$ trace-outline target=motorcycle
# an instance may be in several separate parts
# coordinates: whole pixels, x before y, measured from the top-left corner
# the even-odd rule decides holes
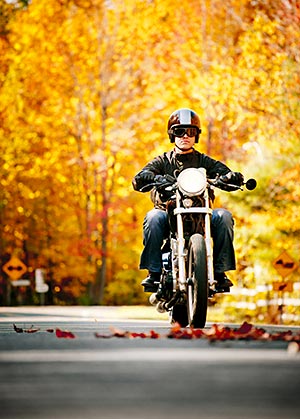
[[[219,175],[216,179],[208,179],[204,168],[189,168],[182,171],[176,179],[168,175],[152,184],[161,194],[166,201],[166,206],[170,227],[170,234],[162,249],[162,272],[157,292],[151,294],[149,298],[150,303],[155,306],[158,312],[169,312],[171,323],[177,322],[183,327],[203,328],[205,326],[209,301],[216,293],[229,292],[229,288],[217,289],[213,268],[213,250],[211,232],[211,221],[213,196],[213,191],[215,187],[228,191],[242,190],[242,187],[224,182]],[[253,190],[256,186],[256,179],[250,179],[243,184],[249,190]]]

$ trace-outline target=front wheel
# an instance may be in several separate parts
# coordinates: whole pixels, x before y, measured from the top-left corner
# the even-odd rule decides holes
[[[170,315],[170,320],[171,324],[178,323],[179,323],[181,327],[186,327],[189,323],[186,305],[178,304],[176,304],[172,309]]]
[[[195,234],[190,238],[189,245],[187,267],[188,278],[187,289],[187,310],[189,322],[189,325],[196,328],[202,328],[205,326],[207,313],[208,299],[208,289],[207,266],[207,256],[205,240],[201,234]]]

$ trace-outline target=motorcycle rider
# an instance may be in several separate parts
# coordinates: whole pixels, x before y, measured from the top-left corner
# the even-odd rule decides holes
[[[148,269],[149,274],[142,282],[145,292],[153,292],[157,290],[162,270],[161,250],[164,240],[168,237],[169,229],[168,218],[165,205],[160,198],[161,194],[152,187],[153,182],[160,180],[166,175],[177,177],[181,170],[188,168],[206,168],[208,178],[214,179],[219,175],[222,181],[233,184],[242,185],[244,179],[242,174],[238,172],[233,172],[223,163],[195,150],[194,145],[198,143],[201,130],[200,118],[193,110],[186,108],[181,108],[171,114],[168,121],[168,133],[170,142],[175,144],[174,149],[158,156],[148,163],[134,178],[132,182],[134,190],[145,192],[152,190],[151,197],[155,207],[146,214],[143,225],[143,240],[144,248],[141,256],[139,269]],[[227,210],[219,208],[213,210],[211,221],[211,229],[213,240],[214,277],[217,282],[216,288],[221,290],[233,285],[224,272],[236,269],[233,243],[234,233],[234,222],[231,213]]]

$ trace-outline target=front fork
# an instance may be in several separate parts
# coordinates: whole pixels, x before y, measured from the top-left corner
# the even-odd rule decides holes
[[[177,224],[177,239],[172,239],[171,245],[173,258],[172,263],[172,271],[174,280],[173,283],[173,290],[176,291],[176,278],[178,278],[179,290],[184,292],[186,289],[186,261],[187,251],[185,248],[185,243],[183,225],[182,212],[176,210]],[[204,196],[205,202],[205,206],[198,210],[198,212],[204,213],[205,221],[205,237],[207,260],[207,265],[208,283],[210,288],[214,289],[215,285],[213,265],[213,252],[211,232],[211,219],[212,211],[210,207],[210,201],[208,191],[206,189]],[[180,199],[179,194],[177,191],[176,198],[177,209],[180,207]]]
[[[173,243],[177,248],[177,254],[173,254],[173,258],[177,258],[178,266],[172,263],[173,273],[173,277],[174,279],[178,277],[178,285],[180,291],[185,292],[186,288],[186,263],[185,265],[186,258],[186,254],[184,234],[183,227],[183,221],[181,213],[176,213],[177,221],[177,239]],[[177,190],[176,197],[176,207],[179,208],[180,206],[180,196]],[[173,286],[176,287],[176,279],[175,281]],[[175,288],[174,291],[177,289]]]
[[[207,263],[208,284],[211,289],[214,289],[215,285],[214,275],[213,262],[213,249],[212,245],[211,228],[211,220],[212,210],[211,210],[205,214],[205,241],[206,245]],[[208,191],[206,189],[205,196],[205,206],[210,209],[210,203]]]

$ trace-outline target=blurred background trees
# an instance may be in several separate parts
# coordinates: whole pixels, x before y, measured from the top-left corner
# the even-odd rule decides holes
[[[134,0],[36,0],[26,1],[0,0],[0,157],[1,161],[0,178],[0,254],[3,264],[16,252],[28,268],[27,275],[31,278],[36,268],[44,267],[50,285],[49,302],[91,304],[135,304],[147,301],[139,285],[144,274],[137,269],[142,243],[142,222],[144,214],[151,206],[149,197],[132,191],[131,179],[149,159],[169,148],[165,125],[171,112],[180,107],[191,107],[200,114],[203,130],[198,149],[226,162],[230,167],[258,180],[258,188],[251,193],[218,194],[218,203],[227,207],[235,214],[238,269],[232,280],[243,288],[270,283],[277,278],[271,261],[285,249],[299,262],[300,224],[299,208],[300,60],[300,4],[298,0]],[[7,277],[2,271],[2,302]],[[298,272],[294,271],[292,280],[298,279]]]

